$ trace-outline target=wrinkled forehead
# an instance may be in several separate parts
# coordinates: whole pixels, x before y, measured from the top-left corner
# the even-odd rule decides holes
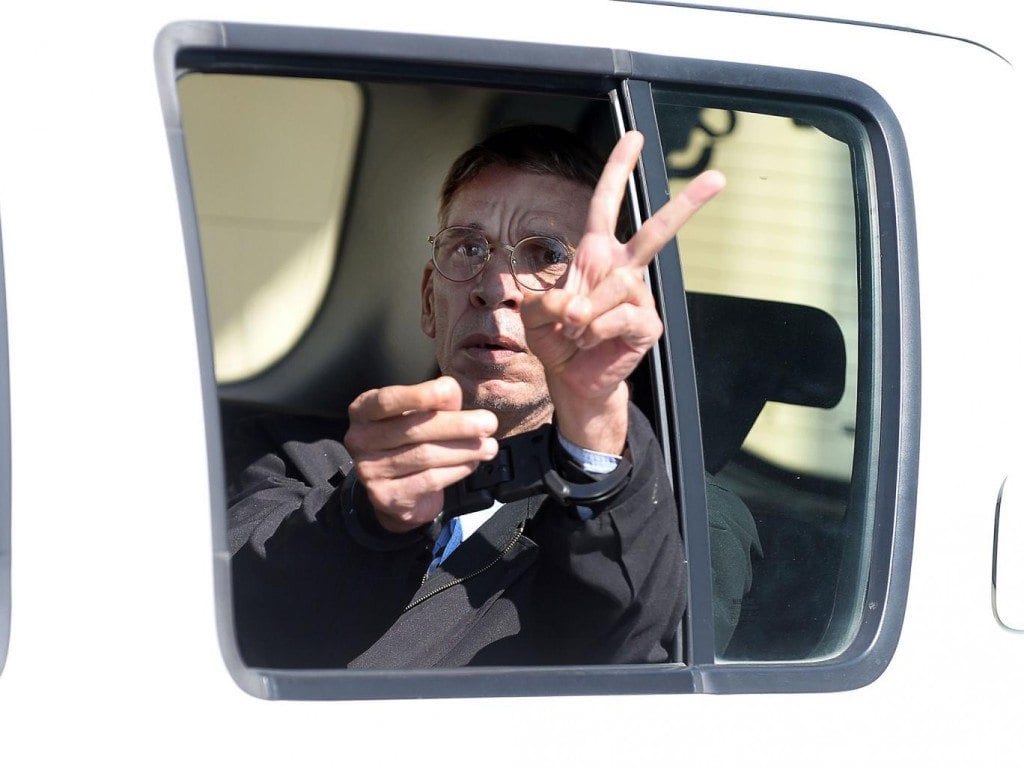
[[[581,235],[586,221],[592,190],[589,186],[551,173],[543,173],[495,165],[488,167],[458,187],[451,197],[448,207],[440,212],[440,223],[442,227],[455,225],[476,227],[493,236],[504,236],[507,232],[523,236],[534,233],[557,234],[575,239]]]

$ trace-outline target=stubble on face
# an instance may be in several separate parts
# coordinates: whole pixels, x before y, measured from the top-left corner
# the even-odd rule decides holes
[[[490,309],[461,306],[466,302],[458,302],[458,291],[451,291],[453,285],[429,266],[425,280],[430,282],[436,308],[435,320],[438,331],[434,336],[439,368],[443,374],[454,377],[463,391],[463,409],[487,409],[499,418],[498,438],[524,432],[551,421],[552,406],[542,365],[529,351],[518,310],[507,308]]]
[[[500,436],[507,436],[527,431],[551,421],[553,410],[545,379],[542,372],[540,380],[527,387],[522,387],[514,392],[505,386],[489,386],[496,382],[508,383],[503,377],[506,372],[497,366],[487,379],[465,380],[456,372],[449,373],[459,380],[463,390],[463,407],[469,409],[486,409],[498,416]],[[529,354],[533,366],[543,372],[542,366],[536,358]]]

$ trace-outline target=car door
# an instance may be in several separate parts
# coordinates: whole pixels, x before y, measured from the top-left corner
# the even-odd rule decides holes
[[[190,9],[171,3],[122,14],[109,6],[62,10],[59,25],[41,8],[4,25],[2,90],[10,101],[0,133],[12,358],[13,466],[11,643],[0,686],[6,748],[28,763],[99,754],[112,764],[210,759],[258,764],[352,758],[419,760],[452,737],[454,762],[520,763],[526,755],[591,762],[784,758],[793,763],[971,759],[981,739],[1012,765],[1021,686],[1020,638],[1000,627],[990,607],[994,508],[1020,423],[1011,250],[1019,192],[995,192],[1016,165],[1010,67],[989,50],[947,36],[815,19],[644,3],[569,4],[505,15],[500,26],[457,7],[327,7],[299,2],[275,10],[217,1],[200,9],[207,21],[177,23]],[[575,120],[596,104],[606,138],[636,126],[648,140],[627,206],[638,222],[705,162],[725,168],[730,189],[660,255],[649,275],[667,331],[633,387],[656,427],[673,480],[689,570],[687,610],[672,663],[647,667],[295,672],[248,668],[239,661],[230,610],[221,422],[229,406],[335,409],[368,382],[432,376],[430,357],[410,334],[409,307],[379,288],[381,275],[407,282],[433,224],[432,186],[417,171],[497,119]],[[309,128],[318,109],[324,125],[341,121],[319,144],[302,133],[307,155],[286,155],[288,133],[246,144],[226,128],[294,115]],[[759,548],[745,569],[729,567],[730,528],[710,497],[739,499],[754,521]],[[293,316],[278,323],[283,288],[272,289],[267,318],[226,322],[213,302],[258,305],[264,275],[284,279]],[[212,102],[205,149],[188,110],[193,97]],[[405,269],[383,269],[367,255],[383,235]],[[303,243],[298,261],[268,261],[274,242]],[[187,95],[192,83],[221,79],[242,88]],[[244,244],[233,252],[211,269],[217,243]],[[275,199],[241,195],[239,175]],[[248,152],[261,166],[215,167]],[[238,268],[243,253],[263,258],[264,270]],[[381,227],[386,209],[402,210],[395,226]],[[295,183],[319,178],[322,195]],[[266,80],[292,96],[267,95]],[[42,56],[36,29],[49,29]],[[157,83],[149,59],[156,40]]]

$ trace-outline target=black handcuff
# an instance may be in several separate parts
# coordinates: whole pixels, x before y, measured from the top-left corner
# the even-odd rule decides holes
[[[507,503],[545,492],[563,506],[576,505],[589,506],[611,498],[627,484],[633,466],[624,456],[612,472],[591,478],[579,469],[575,473],[589,478],[586,483],[567,480],[558,469],[571,461],[558,442],[555,428],[548,423],[534,430],[500,440],[498,452],[494,459],[481,463],[473,473],[463,480],[445,489],[442,521],[471,512],[489,508],[496,501]]]

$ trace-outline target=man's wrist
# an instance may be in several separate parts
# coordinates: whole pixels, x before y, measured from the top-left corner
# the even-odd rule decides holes
[[[392,532],[380,524],[378,512],[370,501],[365,489],[356,477],[353,471],[345,479],[340,489],[340,510],[343,522],[353,539],[368,549],[383,551],[387,551],[403,548],[422,539],[425,526],[420,526],[403,533]]]
[[[598,475],[607,474],[615,470],[621,461],[623,456],[616,454],[612,454],[590,450],[574,443],[558,432],[557,437],[561,447],[573,462],[589,475]]]
[[[582,449],[599,453],[621,456],[625,448],[628,424],[629,391],[625,382],[621,382],[610,395],[590,400],[568,394],[560,397],[551,387],[552,399],[558,431],[561,436]]]
[[[605,501],[615,496],[628,481],[631,467],[628,462],[623,468],[624,455],[614,455],[585,449],[573,443],[557,433],[557,447],[555,451],[555,465],[564,480],[586,487],[590,485],[605,484],[588,502],[577,497],[573,506],[576,516],[583,521],[591,520],[600,510]],[[612,486],[607,486],[613,475],[616,477]]]

